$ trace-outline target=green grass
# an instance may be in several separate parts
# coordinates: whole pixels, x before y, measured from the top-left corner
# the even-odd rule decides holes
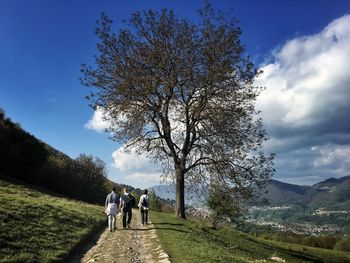
[[[193,220],[185,220],[177,219],[171,214],[156,212],[152,211],[150,215],[166,253],[168,253],[172,263],[201,262],[201,263],[212,262],[277,262],[270,259],[273,255],[282,258],[287,262],[334,262],[343,263],[350,262],[350,253],[341,252],[330,250],[314,248],[298,245],[264,240],[255,238],[244,233],[226,227],[216,231],[212,229],[203,223]]]
[[[0,262],[47,262],[64,261],[71,251],[81,242],[86,238],[88,234],[95,230],[105,221],[105,215],[101,206],[96,206],[51,195],[40,190],[36,190],[32,187],[19,184],[0,179]]]

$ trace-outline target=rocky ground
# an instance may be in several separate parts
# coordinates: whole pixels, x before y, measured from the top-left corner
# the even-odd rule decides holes
[[[122,229],[121,215],[117,217],[117,230],[110,232],[107,227],[107,218],[106,221],[106,229],[100,236],[97,242],[84,254],[76,255],[72,262],[77,262],[90,263],[94,262],[137,263],[150,263],[154,262],[165,263],[169,263],[170,261],[168,256],[162,249],[153,224],[151,222],[146,226],[142,226],[140,222],[140,213],[138,209],[133,209],[133,215],[131,225],[131,229]],[[151,211],[150,213],[150,220],[151,218]]]

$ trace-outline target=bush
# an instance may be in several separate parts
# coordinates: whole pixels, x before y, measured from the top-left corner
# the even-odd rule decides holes
[[[328,249],[333,249],[338,239],[336,237],[328,236],[320,236],[316,237],[307,237],[303,243],[306,245],[316,247]]]
[[[263,236],[263,238],[267,239],[271,239],[283,242],[290,243],[298,244],[315,247],[329,249],[333,249],[339,238],[331,236],[305,236],[289,232],[277,232],[279,233],[268,235],[267,237]]]
[[[150,201],[150,209],[154,211],[161,211],[161,204],[155,193],[156,192],[151,191],[149,195]]]
[[[337,242],[334,248],[336,250],[347,252],[350,252],[350,238],[348,237],[346,238],[344,238]]]

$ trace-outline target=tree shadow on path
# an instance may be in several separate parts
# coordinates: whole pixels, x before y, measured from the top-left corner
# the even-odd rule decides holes
[[[184,224],[180,223],[153,223],[153,225],[164,225],[179,226],[184,226]]]
[[[185,233],[189,233],[189,231],[187,231],[179,229],[168,227],[151,227],[149,228],[141,228],[133,229],[131,230],[139,231],[143,231],[158,230],[169,230],[179,232]]]

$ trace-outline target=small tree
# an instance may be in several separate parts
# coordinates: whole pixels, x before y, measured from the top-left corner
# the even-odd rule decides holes
[[[139,153],[145,153],[161,162],[165,172],[174,176],[176,184],[176,215],[185,219],[185,181],[190,184],[208,183],[209,177],[215,177],[222,181],[222,185],[229,187],[233,184],[245,187],[259,187],[263,181],[268,180],[272,173],[272,157],[266,157],[260,150],[262,143],[267,137],[262,125],[262,121],[254,107],[254,102],[261,89],[253,85],[254,79],[259,72],[245,54],[239,38],[241,32],[235,19],[220,12],[215,12],[209,3],[199,11],[201,21],[196,24],[186,19],[181,19],[171,11],[164,9],[158,12],[152,10],[134,13],[125,28],[116,33],[111,31],[112,20],[103,14],[96,33],[100,40],[97,46],[99,54],[96,58],[96,69],[82,64],[82,84],[97,89],[88,96],[93,108],[101,110],[112,125],[109,128],[113,139],[126,144],[126,147],[135,147]]]
[[[79,187],[81,191],[81,195],[89,201],[103,200],[107,191],[106,186],[106,172],[105,163],[100,159],[96,157],[90,156],[84,154],[80,154],[79,157],[74,160],[71,168],[74,175],[79,183]]]
[[[161,209],[161,204],[155,193],[156,192],[151,191],[149,194],[150,202],[150,209],[154,211],[160,211]]]
[[[217,183],[213,183],[210,185],[209,194],[207,200],[207,205],[211,211],[212,225],[213,229],[217,229],[219,224],[219,223],[229,221],[235,220],[240,215],[241,211],[240,202],[238,198],[234,199],[231,192],[227,191],[227,188],[221,186]]]

